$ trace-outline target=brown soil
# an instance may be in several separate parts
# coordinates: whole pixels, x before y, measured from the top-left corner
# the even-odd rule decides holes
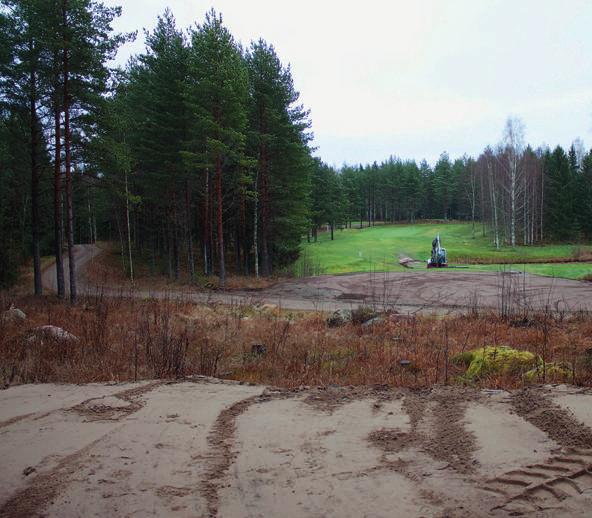
[[[575,419],[572,413],[556,404],[539,390],[528,388],[515,393],[512,400],[514,408],[519,415],[539,428],[559,444],[565,447],[592,448],[592,429]]]
[[[420,271],[366,273],[326,276],[288,280],[271,279],[260,286],[249,286],[237,284],[237,291],[227,293],[191,286],[162,284],[151,280],[132,288],[128,285],[110,288],[110,274],[94,276],[90,282],[81,277],[81,291],[101,292],[106,295],[120,296],[124,293],[143,298],[149,296],[169,299],[174,292],[196,301],[204,301],[229,303],[248,302],[270,303],[292,310],[332,310],[340,308],[350,309],[362,303],[407,313],[443,313],[482,309],[498,309],[502,301],[516,311],[549,309],[564,311],[592,310],[592,285],[586,282],[563,279],[557,279],[529,274],[502,274],[495,272],[477,272],[449,269],[441,271]],[[82,276],[86,269],[94,270],[102,250],[93,245],[78,245],[76,249],[78,270]],[[55,289],[55,270],[50,268],[44,272],[43,283],[46,288]],[[261,288],[254,291],[246,290],[247,286]]]

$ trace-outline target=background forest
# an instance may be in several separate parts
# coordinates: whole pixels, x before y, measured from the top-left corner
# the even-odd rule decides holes
[[[0,51],[0,286],[10,286],[17,277],[19,266],[32,258],[35,272],[35,293],[41,294],[41,256],[52,254],[56,257],[59,296],[64,297],[68,280],[72,300],[76,299],[75,267],[65,280],[61,252],[67,248],[71,265],[75,264],[73,244],[108,240],[119,242],[125,271],[133,278],[133,263],[140,260],[171,278],[217,275],[222,287],[228,272],[258,276],[286,270],[298,257],[302,239],[313,239],[325,224],[331,233],[337,227],[425,219],[456,219],[472,221],[474,230],[488,236],[495,248],[552,241],[579,241],[592,239],[592,156],[577,139],[569,150],[528,147],[521,121],[509,118],[499,145],[487,147],[479,157],[451,159],[444,152],[435,165],[392,157],[385,162],[334,169],[313,156],[310,114],[300,103],[289,66],[281,62],[272,44],[260,39],[245,47],[235,40],[218,13],[209,11],[202,22],[186,31],[177,27],[171,11],[163,13],[152,32],[145,32],[145,52],[132,58],[124,69],[111,67],[118,48],[136,34],[114,34],[110,25],[122,12],[94,0],[2,0]]]

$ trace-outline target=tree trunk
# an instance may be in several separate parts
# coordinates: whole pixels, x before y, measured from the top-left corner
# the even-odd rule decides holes
[[[30,127],[31,149],[31,202],[32,230],[32,248],[34,271],[34,293],[38,296],[42,295],[41,267],[40,252],[40,231],[39,227],[40,223],[39,206],[39,180],[40,175],[38,159],[38,130],[36,81],[37,81],[34,63],[30,75]],[[31,51],[33,51],[33,43],[31,42]]]
[[[491,190],[491,195],[493,216],[494,230],[494,237],[496,249],[500,248],[499,232],[497,212],[497,205],[495,188],[495,184],[491,165],[489,165],[490,180]]]
[[[203,244],[204,266],[204,273],[207,277],[211,272],[209,268],[209,258],[210,254],[209,239],[210,232],[209,231],[210,224],[209,213],[210,212],[209,205],[210,194],[209,192],[210,188],[209,181],[209,170],[206,170],[205,179],[205,189],[204,198],[203,215],[204,213],[203,222]]]
[[[261,246],[262,272],[265,277],[271,274],[271,267],[269,251],[269,180],[268,173],[267,152],[266,148],[263,144],[260,149],[260,172],[261,202]]]
[[[259,278],[259,237],[258,233],[259,205],[258,187],[259,177],[259,171],[257,171],[255,181],[255,190],[256,194],[255,198],[254,215],[254,229],[253,233],[254,245],[254,262],[255,272],[256,278]]]
[[[67,217],[66,232],[68,244],[69,271],[70,289],[70,299],[72,304],[76,303],[77,297],[76,274],[74,250],[73,227],[73,204],[71,160],[71,142],[70,119],[69,78],[69,43],[66,36],[67,20],[68,0],[63,0],[63,73],[63,92],[64,126],[65,169],[66,191],[66,207]]]
[[[224,288],[226,275],[225,268],[224,245],[223,226],[223,212],[222,189],[222,164],[221,157],[218,155],[216,159],[216,183],[217,205],[217,225],[219,257],[219,284],[221,288]]]
[[[512,158],[511,167],[511,175],[510,198],[511,204],[510,213],[511,241],[511,245],[514,249],[516,245],[516,210],[517,170],[517,164],[515,158]]]
[[[187,237],[188,257],[190,278],[192,282],[195,277],[195,264],[193,246],[192,225],[190,199],[190,193],[189,182],[190,181],[186,180],[185,185],[185,194],[186,228]]]
[[[125,184],[126,208],[126,217],[127,239],[127,243],[129,264],[129,268],[130,280],[133,286],[134,280],[133,260],[132,256],[131,235],[130,219],[129,200],[128,177],[127,169],[124,176]]]

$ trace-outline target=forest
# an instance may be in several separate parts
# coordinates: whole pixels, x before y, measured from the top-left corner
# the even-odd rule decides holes
[[[281,60],[272,44],[261,39],[244,46],[233,37],[220,14],[212,10],[188,31],[178,27],[169,9],[159,17],[153,30],[144,32],[145,50],[121,68],[112,64],[119,48],[139,34],[116,34],[111,27],[122,11],[95,0],[1,0],[0,35],[0,287],[13,285],[23,264],[33,261],[35,294],[41,294],[41,256],[55,255],[59,297],[65,297],[68,282],[71,301],[77,301],[74,244],[104,240],[118,243],[124,268],[133,281],[135,263],[139,261],[172,279],[215,275],[223,288],[227,274],[266,276],[287,270],[298,257],[302,240],[314,239],[321,227],[330,230],[346,226],[436,219],[472,221],[473,231],[489,236],[493,247],[561,241],[577,242],[592,239],[592,156],[577,138],[569,149],[527,146],[522,121],[509,117],[498,144],[486,147],[478,157],[451,158],[444,152],[435,165],[392,157],[381,163],[333,168],[315,156],[310,113],[300,102],[290,66]],[[63,254],[70,260],[69,279],[64,278]]]

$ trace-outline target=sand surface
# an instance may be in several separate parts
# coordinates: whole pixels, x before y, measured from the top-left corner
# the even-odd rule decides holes
[[[315,388],[290,391],[197,377],[175,382],[154,381],[120,385],[22,385],[0,391],[0,516],[89,517],[93,516],[256,517],[281,516],[332,517],[555,516],[588,516],[592,500],[592,395],[574,387],[539,387],[513,392],[437,387],[428,391],[391,390],[383,387]]]

